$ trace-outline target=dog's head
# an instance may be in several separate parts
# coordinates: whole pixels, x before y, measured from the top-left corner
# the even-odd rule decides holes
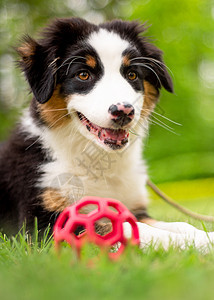
[[[121,149],[129,144],[129,130],[138,131],[139,124],[142,124],[154,107],[159,97],[159,89],[163,86],[169,93],[173,91],[172,81],[162,60],[162,52],[140,34],[146,29],[136,22],[126,22],[118,20],[96,26],[78,18],[57,19],[44,31],[42,39],[38,41],[26,37],[22,46],[17,49],[22,58],[20,63],[35,97],[33,101],[36,103],[37,117],[41,119],[44,125],[54,129],[60,126],[66,126],[69,122],[86,138],[94,141],[107,150],[114,150]]]

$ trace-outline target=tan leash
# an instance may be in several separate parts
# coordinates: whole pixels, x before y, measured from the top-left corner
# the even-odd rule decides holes
[[[163,192],[152,182],[148,179],[147,181],[147,185],[161,198],[167,203],[169,204],[181,212],[191,217],[192,218],[202,221],[210,222],[214,222],[214,217],[212,216],[203,215],[193,212],[190,210],[180,205],[173,200]]]

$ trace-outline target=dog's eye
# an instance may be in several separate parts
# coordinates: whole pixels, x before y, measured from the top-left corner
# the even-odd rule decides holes
[[[130,70],[127,74],[128,79],[131,81],[135,80],[136,78],[137,80],[137,74],[135,72],[131,71]]]
[[[79,72],[81,73],[77,74],[78,78],[82,80],[83,81],[84,81],[88,80],[90,76],[88,72],[84,71],[85,72]]]

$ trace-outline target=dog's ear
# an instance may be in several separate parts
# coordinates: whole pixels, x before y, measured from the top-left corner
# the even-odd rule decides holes
[[[162,51],[152,44],[147,42],[143,42],[143,51],[141,52],[143,57],[144,56],[146,56],[144,61],[145,65],[145,67],[148,71],[145,80],[149,82],[158,90],[162,87],[163,87],[168,91],[172,93],[173,93],[173,83],[171,77],[168,72],[165,64],[162,58]],[[146,51],[146,55],[145,55],[145,51]]]
[[[84,36],[86,36],[97,27],[80,18],[66,18],[64,19],[56,19],[46,28],[44,30],[42,34],[42,39],[38,42],[27,36],[25,37],[21,47],[17,48],[17,52],[21,57],[20,65],[25,74],[32,91],[35,97],[40,103],[44,103],[48,101],[52,95],[56,84],[56,75],[57,67],[59,67],[59,61],[66,51],[67,47],[73,44]]]
[[[55,85],[55,75],[54,64],[55,60],[54,53],[50,53],[45,47],[41,45],[36,41],[28,36],[24,37],[23,45],[16,49],[18,53],[21,57],[21,61],[19,63],[24,73],[34,95],[38,102],[43,103],[47,102],[51,97],[53,93]]]

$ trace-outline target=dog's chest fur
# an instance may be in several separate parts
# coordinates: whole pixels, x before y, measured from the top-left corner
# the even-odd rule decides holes
[[[131,210],[140,207],[146,207],[147,203],[146,180],[146,169],[141,158],[142,144],[142,139],[138,137],[132,137],[128,148],[118,153],[106,152],[93,142],[89,141],[79,133],[71,135],[72,129],[70,124],[62,128],[56,129],[51,131],[46,129],[42,130],[36,126],[28,112],[23,119],[22,124],[23,130],[33,137],[39,140],[43,148],[48,154],[50,161],[40,165],[39,169],[42,174],[38,180],[37,185],[40,189],[45,189],[50,188],[60,190],[61,195],[68,198],[68,205],[84,196],[94,196],[114,198],[121,201]],[[74,187],[79,191],[74,198]],[[65,208],[61,206],[61,211]]]

